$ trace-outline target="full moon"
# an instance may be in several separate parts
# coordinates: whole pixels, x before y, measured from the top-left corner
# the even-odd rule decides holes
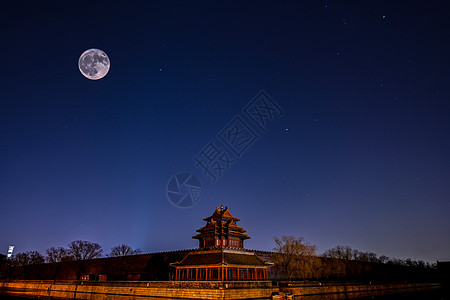
[[[78,66],[81,73],[87,78],[93,80],[97,80],[102,78],[106,76],[110,68],[110,61],[108,57],[105,52],[99,49],[89,49],[84,52],[80,57],[78,62]]]

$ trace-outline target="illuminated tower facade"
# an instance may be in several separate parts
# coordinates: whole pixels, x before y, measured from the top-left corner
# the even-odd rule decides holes
[[[199,240],[199,248],[201,249],[227,247],[234,248],[244,248],[244,240],[251,238],[246,234],[246,230],[236,224],[240,219],[231,215],[227,207],[220,206],[222,207],[216,207],[216,209],[212,215],[203,219],[207,224],[196,231],[199,233],[192,237]]]
[[[175,281],[201,281],[205,280],[228,281],[234,281],[238,280],[245,281],[264,281],[268,280],[268,270],[266,270],[274,264],[262,260],[253,252],[244,249],[244,240],[250,238],[244,229],[236,224],[240,219],[232,216],[227,207],[217,207],[213,214],[209,217],[202,219],[208,223],[199,229],[193,238],[199,240],[199,249],[189,253],[185,258],[178,262],[171,263],[170,265],[175,268]]]

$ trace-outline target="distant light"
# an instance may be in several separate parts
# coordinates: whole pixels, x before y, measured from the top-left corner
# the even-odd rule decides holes
[[[383,15],[382,18],[385,19],[386,17],[387,16]]]
[[[7,256],[7,258],[11,258],[14,250],[14,245],[10,246],[9,245]]]

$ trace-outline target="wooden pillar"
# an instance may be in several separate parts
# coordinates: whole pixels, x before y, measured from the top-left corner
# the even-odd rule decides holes
[[[240,274],[239,273],[240,271],[238,266],[237,269],[237,280],[239,280]]]

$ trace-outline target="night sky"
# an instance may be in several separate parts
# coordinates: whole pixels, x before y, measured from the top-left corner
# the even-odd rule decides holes
[[[65,246],[74,239],[100,243],[106,255],[113,246],[123,243],[142,249],[144,253],[197,248],[199,243],[191,238],[217,206],[226,205],[252,238],[244,244],[247,249],[273,250],[273,236],[290,235],[301,236],[317,246],[320,253],[337,245],[348,245],[356,249],[403,259],[408,258],[433,262],[450,259],[450,9],[448,1],[305,1],[160,1],[29,1],[11,1],[0,9],[1,62],[0,101],[0,253],[6,253],[9,245],[15,245],[15,252],[37,250],[44,254],[48,247]],[[169,201],[167,190],[170,179],[181,171],[199,179],[202,189],[199,200],[189,208],[180,208]],[[106,51],[111,63],[110,71],[102,80],[88,80],[78,70],[78,58],[90,47]],[[211,143],[232,162],[214,181],[196,162]],[[266,95],[266,103],[280,110],[265,113],[263,129],[245,113],[245,107],[260,103],[256,95]],[[236,155],[219,138],[230,131],[238,121],[255,137],[236,137],[240,148]]]

